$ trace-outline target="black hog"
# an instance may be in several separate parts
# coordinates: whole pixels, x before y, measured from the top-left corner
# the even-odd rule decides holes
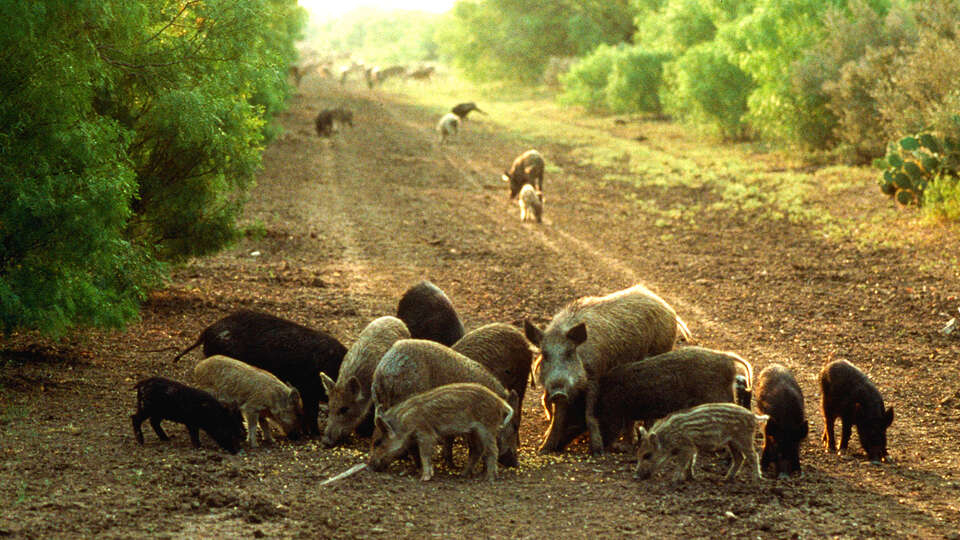
[[[838,416],[841,420],[842,434],[839,449],[840,453],[847,449],[853,426],[856,426],[860,442],[872,463],[878,464],[882,461],[888,461],[886,431],[894,419],[894,412],[892,407],[885,409],[881,394],[866,374],[846,360],[839,360],[828,363],[821,371],[819,377],[821,389],[821,409],[825,425],[822,439],[826,444],[827,450],[832,453],[836,451],[834,435],[834,423]]]
[[[407,290],[400,299],[396,316],[405,323],[413,339],[425,339],[437,342],[450,347],[464,335],[464,328],[451,301],[442,290],[429,281],[422,281]]]
[[[452,108],[451,112],[457,116],[462,120],[466,120],[469,113],[475,111],[481,114],[487,114],[478,108],[474,102],[463,102],[465,103],[460,103]]]
[[[170,440],[160,425],[163,419],[184,424],[187,428],[193,446],[199,449],[199,430],[203,430],[210,435],[219,446],[232,454],[237,453],[245,435],[242,418],[238,408],[225,406],[208,392],[162,377],[151,377],[138,382],[134,387],[137,391],[137,408],[131,419],[137,443],[143,446],[144,440],[141,428],[143,421],[149,419],[152,427],[159,438],[164,441]]]
[[[720,402],[737,403],[736,391],[742,367],[748,386],[752,375],[752,366],[738,355],[699,347],[683,347],[659,355],[615,367],[600,378],[600,391],[597,414],[604,443],[608,448],[622,433],[632,437],[630,430],[634,421],[640,421],[649,426],[656,420],[676,411],[702,404]],[[560,443],[564,446],[586,430],[584,423],[575,421],[570,423]],[[570,408],[578,413],[572,416],[580,419],[580,410]],[[574,406],[583,407],[578,400]]]
[[[532,149],[525,152],[516,158],[512,164],[509,170],[504,172],[500,178],[509,184],[510,192],[510,199],[516,199],[524,185],[528,184],[536,188],[537,192],[542,193],[543,176],[545,167],[544,161],[541,155],[538,151]]]
[[[590,434],[590,445],[592,453],[602,453],[604,442],[595,410],[600,390],[600,378],[616,366],[668,351],[673,348],[678,333],[688,337],[686,327],[667,303],[640,284],[603,297],[587,297],[576,300],[561,310],[543,331],[526,321],[525,332],[529,340],[540,348],[541,353],[534,367],[534,372],[544,389],[543,404],[551,413],[551,423],[540,451],[560,451],[563,447],[567,423],[581,420],[568,418],[568,405],[578,399],[580,393],[585,395],[584,421]]]
[[[515,411],[520,408],[519,396],[513,391],[506,389],[495,376],[479,363],[450,348],[429,340],[404,339],[395,342],[383,357],[374,372],[372,388],[374,406],[386,410],[414,395],[447,384],[465,382],[470,382],[483,385],[505,400]],[[510,432],[511,440],[505,442],[501,449],[500,463],[509,467],[517,465],[519,419],[515,414]]]
[[[496,377],[507,390],[516,392],[519,398],[519,404],[523,403],[528,382],[533,358],[533,350],[521,331],[513,326],[501,323],[492,323],[473,330],[465,335],[453,345],[452,349],[481,364]],[[520,421],[522,407],[517,407],[516,413],[518,425]]]
[[[775,475],[781,478],[785,478],[792,474],[801,472],[799,453],[800,442],[808,436],[808,424],[804,416],[804,407],[802,391],[790,370],[779,364],[773,364],[761,371],[757,379],[756,388],[758,413],[769,416],[764,429],[764,440],[760,468],[765,469],[773,463]]]
[[[305,429],[308,435],[320,435],[318,423],[319,404],[328,400],[320,375],[321,371],[335,381],[347,349],[332,335],[272,315],[248,310],[240,310],[218,321],[205,329],[195,343],[176,356],[174,361],[202,344],[204,357],[221,355],[236,359],[267,371],[296,388],[299,392],[303,403],[305,419]]]

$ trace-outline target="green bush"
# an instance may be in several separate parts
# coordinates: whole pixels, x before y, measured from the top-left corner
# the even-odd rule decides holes
[[[563,90],[558,98],[561,103],[567,105],[581,105],[593,110],[598,110],[605,104],[605,90],[613,68],[615,59],[618,53],[616,48],[606,45],[600,45],[589,55],[576,62],[567,73],[559,77]]]
[[[747,128],[743,118],[747,112],[747,99],[754,85],[750,76],[732,63],[714,41],[693,47],[676,60],[666,65],[661,99],[667,112],[687,120],[712,126],[722,135],[729,138],[738,138],[745,135]]]
[[[943,203],[945,195],[948,202],[950,195],[956,189],[951,189],[951,184],[955,185],[960,174],[960,139],[953,135],[941,136],[927,132],[912,136],[905,137],[888,145],[887,153],[881,164],[885,169],[879,180],[882,192],[892,197],[900,204],[923,206],[928,203],[927,189],[936,182],[937,202]],[[954,133],[960,133],[960,115],[953,115]]]
[[[610,111],[617,113],[630,113],[641,112],[658,113],[662,110],[658,94],[663,78],[663,63],[671,58],[669,54],[649,52],[637,47],[622,49],[614,56],[605,91],[605,102]]]
[[[247,0],[175,3],[158,0],[48,0],[41,2],[0,2],[0,20],[19,22],[0,33],[0,89],[0,256],[0,331],[37,330],[57,337],[78,326],[118,327],[136,316],[144,295],[163,281],[165,263],[220,249],[239,235],[235,221],[260,159],[270,115],[281,107],[287,92],[284,76],[304,14],[294,0]]]

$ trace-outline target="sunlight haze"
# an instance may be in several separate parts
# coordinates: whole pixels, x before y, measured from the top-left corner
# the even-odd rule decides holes
[[[442,13],[452,8],[456,0],[361,0],[356,2],[329,0],[299,0],[299,4],[310,12],[312,17],[319,19],[335,18],[357,8],[368,7],[386,10],[415,10],[436,13]]]

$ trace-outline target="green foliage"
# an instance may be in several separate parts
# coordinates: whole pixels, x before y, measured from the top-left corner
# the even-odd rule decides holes
[[[435,35],[441,15],[419,11],[397,10],[387,11],[360,6],[338,18],[312,23],[309,31],[310,41],[324,52],[339,53],[348,53],[370,64],[400,64],[409,62],[437,60],[438,48]]]
[[[589,55],[574,64],[568,72],[560,77],[564,92],[559,97],[560,103],[568,105],[581,105],[593,110],[604,109],[615,113],[660,112],[660,103],[657,93],[662,80],[662,65],[670,56],[664,53],[653,53],[637,47],[616,47],[601,44]]]
[[[501,80],[528,83],[538,83],[551,57],[585,54],[601,43],[619,43],[628,40],[634,31],[632,14],[627,0],[606,1],[602,0],[541,2],[530,0],[488,0],[481,2],[457,2],[449,15],[441,23],[436,35],[441,55],[448,58],[470,78],[477,81]]]
[[[0,5],[0,20],[11,21],[0,36],[0,178],[0,324],[4,333],[31,328],[57,337],[79,325],[118,327],[135,316],[146,293],[161,283],[165,262],[218,250],[237,236],[235,220],[260,159],[268,115],[281,108],[286,92],[283,74],[294,54],[293,43],[303,15],[293,0],[261,0],[192,2],[97,0],[48,0],[41,2],[5,2]]]
[[[744,118],[748,110],[747,101],[754,84],[750,76],[730,61],[725,53],[713,41],[693,47],[665,68],[664,89],[661,96],[666,111],[687,120],[712,126],[722,135],[729,138],[738,138],[744,136],[747,129]]]
[[[936,199],[938,203],[950,202],[951,196],[955,195],[957,179],[960,175],[960,140],[953,136],[941,137],[929,132],[925,132],[914,136],[908,136],[889,144],[885,158],[881,163],[885,168],[879,179],[882,192],[892,197],[900,204],[922,206],[927,202],[926,191],[931,184],[936,183]],[[953,121],[960,131],[960,115],[954,115]]]

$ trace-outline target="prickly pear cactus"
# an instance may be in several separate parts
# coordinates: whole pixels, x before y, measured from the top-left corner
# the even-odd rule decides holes
[[[922,206],[924,189],[936,178],[946,176],[954,179],[958,178],[958,171],[960,164],[960,141],[952,137],[941,138],[931,133],[922,133],[914,136],[909,136],[888,144],[886,157],[879,164],[885,169],[879,180],[880,186],[883,193],[894,198],[899,204]],[[960,115],[953,119],[960,125]]]

